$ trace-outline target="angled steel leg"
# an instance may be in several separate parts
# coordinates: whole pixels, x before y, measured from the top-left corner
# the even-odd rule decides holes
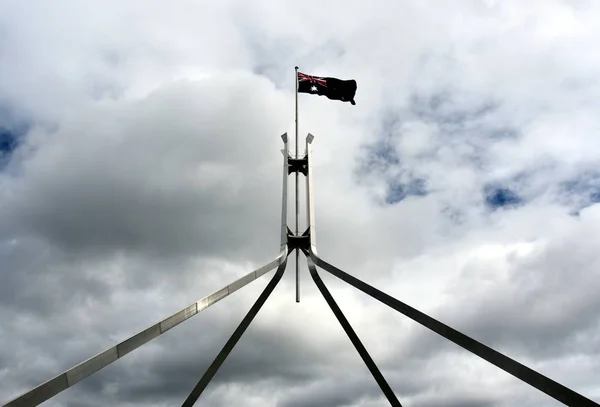
[[[337,268],[321,259],[314,253],[308,254],[316,265],[367,294],[458,345],[498,367],[566,405],[576,407],[599,407],[598,404],[574,391],[483,344],[398,300]]]
[[[307,256],[308,267],[311,275],[321,293],[327,302],[348,336],[381,389],[391,405],[395,407],[403,407],[389,385],[364,346],[339,307],[318,274],[315,265],[310,257]]]
[[[280,280],[287,264],[288,248],[287,206],[289,167],[289,149],[287,133],[284,133],[281,137],[284,143],[284,149],[281,151],[284,157],[283,166],[282,211],[280,229],[280,256],[281,260],[277,271],[275,275],[234,333],[185,401],[183,406],[192,406],[199,397],[233,348],[257,313]]]
[[[189,395],[182,405],[182,407],[192,407],[205,389],[225,360],[260,310],[281,279],[286,267],[286,260],[279,266],[274,276],[230,338]]]
[[[223,288],[182,309],[169,317],[89,359],[47,381],[27,392],[4,404],[5,407],[28,406],[38,405],[115,361],[190,318],[282,264],[286,261],[287,252],[285,249],[276,259],[264,266],[246,275]]]
[[[316,265],[417,322],[458,345],[480,357],[568,406],[579,407],[600,407],[598,404],[562,385],[473,339],[421,312],[403,303],[339,269],[321,259],[317,254],[313,188],[312,181],[312,158],[310,146],[314,137],[309,134],[307,138],[308,173],[307,180],[307,206],[310,236],[310,249],[307,255]]]
[[[62,373],[4,404],[4,407],[29,406],[38,405],[70,387],[85,378],[134,350],[224,298],[277,267],[286,264],[288,255],[287,242],[287,193],[288,171],[288,151],[287,132],[281,136],[284,143],[283,179],[282,202],[282,209],[280,231],[281,237],[280,252],[276,259],[239,279],[220,290],[196,302],[165,319],[103,352]]]

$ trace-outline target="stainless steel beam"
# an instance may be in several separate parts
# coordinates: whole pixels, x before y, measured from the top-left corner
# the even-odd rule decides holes
[[[266,301],[280,280],[285,270],[287,264],[288,248],[287,204],[288,190],[289,166],[289,147],[287,133],[284,133],[281,137],[284,143],[284,149],[281,150],[284,157],[283,168],[282,203],[281,227],[280,232],[281,240],[280,251],[280,256],[285,255],[279,264],[278,269],[274,276],[223,348],[216,358],[196,385],[186,400],[184,401],[183,406],[193,406],[202,393],[208,385],[218,370]],[[296,153],[297,151],[297,130],[296,132]]]
[[[312,156],[310,145],[313,140],[313,136],[309,134],[306,142],[308,163],[307,188],[307,209],[310,234],[310,247],[309,252],[305,252],[310,269],[315,264],[337,277],[440,335],[516,377],[568,406],[579,407],[600,407],[598,404],[587,398],[506,356],[431,317],[388,295],[339,269],[321,259],[317,253],[313,186],[312,181]],[[315,270],[313,277],[317,275]]]
[[[284,149],[281,150],[284,158],[283,165],[283,174],[282,197],[282,207],[280,237],[280,251],[287,249],[287,236],[288,232],[287,219],[288,199],[287,201],[288,193],[289,165],[289,150],[288,137],[286,132],[281,137],[284,143]]]
[[[298,67],[295,67],[296,74],[295,75],[296,90],[295,95],[296,99],[295,124],[295,158],[300,159],[299,147],[298,122]],[[297,170],[295,173],[295,235],[299,236],[299,173]],[[299,266],[299,257],[300,251],[296,249],[295,277],[296,281],[296,303],[300,302],[300,289]]]
[[[212,363],[181,406],[183,407],[189,407],[193,406],[219,369],[260,310],[279,282],[285,270],[286,264],[286,259],[279,266],[275,274],[257,300]]]
[[[392,407],[403,407],[398,399],[364,346],[327,288],[320,277],[317,271],[314,263],[311,258],[307,255],[307,262],[310,273],[315,283],[341,325],[377,383]]]
[[[287,249],[285,248],[276,259],[244,276],[223,288],[203,298],[133,336],[62,373],[4,404],[5,407],[14,407],[35,406],[40,404],[115,361],[183,322],[275,268],[285,263],[287,256]]]
[[[316,234],[316,226],[314,204],[313,177],[312,176],[313,172],[312,161],[312,150],[311,145],[314,139],[313,135],[309,133],[306,139],[307,167],[306,185],[307,205],[307,219],[311,251],[317,254]]]
[[[462,333],[423,313],[358,279],[348,274],[323,260],[315,252],[306,255],[311,258],[315,264],[347,283],[351,285],[438,334],[483,359],[568,406],[577,407],[600,407],[597,403],[520,363]]]

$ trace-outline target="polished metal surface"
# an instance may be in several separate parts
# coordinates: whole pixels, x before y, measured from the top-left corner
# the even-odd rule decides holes
[[[307,220],[309,231],[310,249],[313,253],[317,253],[315,212],[314,207],[314,199],[313,180],[312,173],[313,175],[312,158],[312,143],[314,139],[313,135],[309,133],[306,138],[307,169],[306,183],[307,213]]]
[[[160,322],[157,324],[152,326],[117,345],[118,357],[122,357],[158,336],[161,334]],[[198,312],[200,312],[201,308],[198,308]]]
[[[18,398],[6,404],[6,406],[14,406],[23,407],[36,406],[42,403],[51,397],[67,388],[69,386],[67,376],[66,374],[62,374],[55,377],[40,385],[35,389],[24,394]]]
[[[373,377],[388,400],[391,406],[396,407],[403,407],[366,349],[327,288],[317,272],[315,265],[311,258],[307,255],[307,262],[310,273],[315,283],[342,327],[369,370]]]
[[[296,65],[295,70],[295,158],[300,159],[299,147],[298,126],[298,68]],[[299,236],[299,172],[296,170],[295,177],[295,235]],[[296,280],[296,303],[300,302],[300,289],[299,266],[299,250],[296,250],[295,278]]]
[[[288,228],[287,224],[288,190],[289,168],[289,147],[287,133],[284,133],[281,137],[284,143],[284,148],[282,151],[284,157],[283,168],[282,204],[281,225],[280,235],[281,241],[280,247],[280,251],[283,251],[287,246],[287,238]]]
[[[98,355],[97,355],[78,365],[66,372],[68,386],[71,386],[90,375],[92,373],[115,361],[119,358],[119,348],[115,346]]]

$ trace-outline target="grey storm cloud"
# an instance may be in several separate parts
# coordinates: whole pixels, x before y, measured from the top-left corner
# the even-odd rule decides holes
[[[485,0],[378,2],[212,2],[87,2],[63,0],[47,5],[5,0],[0,6],[0,391],[3,402],[142,330],[271,260],[278,253],[283,133],[294,136],[294,65],[311,74],[358,80],[356,107],[306,95],[300,95],[299,135],[302,143],[307,132],[314,134],[314,182],[319,254],[344,270],[593,399],[600,402],[597,281],[599,228],[597,172],[600,87],[597,80],[600,7],[595,2],[550,0],[542,4]],[[199,401],[205,406],[384,406],[387,402],[301,264],[301,303],[294,303],[293,259],[286,274]],[[550,407],[559,403],[323,272],[321,276],[401,401],[405,406]],[[269,280],[269,274],[45,403],[49,406],[160,406],[181,404]],[[305,226],[305,201],[300,199],[301,226]]]
[[[18,170],[27,177],[27,184],[21,183],[19,178],[7,181],[13,192],[3,207],[4,217],[15,224],[14,229],[24,226],[56,244],[82,251],[125,249],[176,252],[182,250],[202,251],[203,244],[210,253],[225,245],[217,236],[224,232],[231,236],[231,229],[237,229],[238,245],[242,243],[249,230],[242,230],[232,215],[244,219],[246,205],[262,196],[272,196],[272,208],[277,209],[278,189],[276,144],[270,143],[272,154],[260,145],[277,135],[278,127],[261,119],[265,112],[272,112],[278,108],[276,101],[255,102],[248,106],[246,101],[252,94],[265,95],[270,87],[266,81],[241,89],[225,82],[221,88],[216,83],[198,85],[191,83],[174,85],[172,89],[159,90],[143,102],[110,107],[99,117],[90,118],[86,113],[61,127],[55,134],[41,136],[35,147],[35,160],[25,161]],[[230,224],[221,224],[213,211],[230,211]],[[273,183],[272,189],[255,183],[266,174]],[[275,230],[277,220],[265,215],[265,233],[270,225]],[[249,129],[245,140],[236,139],[241,128]],[[227,118],[230,111],[240,111],[233,120]],[[251,171],[241,172],[239,165],[247,166]]]

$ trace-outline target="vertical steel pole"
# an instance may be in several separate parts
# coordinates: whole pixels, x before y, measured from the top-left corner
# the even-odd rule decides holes
[[[298,68],[296,65],[295,70],[295,146],[296,158],[299,159],[300,157],[299,153],[298,130]],[[295,201],[295,235],[298,236],[299,234],[299,173],[300,172],[296,171],[295,176],[296,180],[295,185]],[[299,251],[300,250],[296,249],[296,303],[300,302],[300,292],[299,267]]]
[[[314,204],[313,182],[312,173],[313,172],[312,165],[312,151],[311,146],[314,139],[313,135],[309,133],[306,138],[307,173],[306,180],[306,195],[307,199],[306,203],[307,207],[307,227],[309,231],[310,249],[312,253],[317,254],[316,237],[316,228]]]

